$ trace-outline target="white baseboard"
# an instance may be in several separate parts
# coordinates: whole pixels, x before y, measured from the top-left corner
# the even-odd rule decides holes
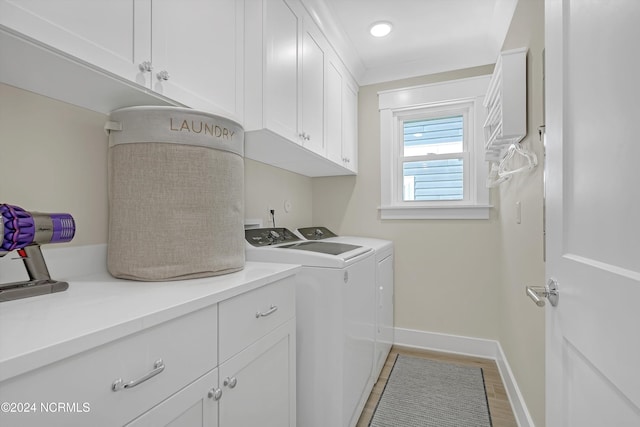
[[[535,427],[532,419],[517,384],[499,341],[415,330],[399,328],[395,328],[394,345],[472,356],[495,360],[506,389],[507,395],[513,409],[515,417],[519,427]]]

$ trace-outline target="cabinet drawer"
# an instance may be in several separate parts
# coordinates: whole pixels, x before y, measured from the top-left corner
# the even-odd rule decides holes
[[[293,276],[224,301],[219,304],[219,335],[220,363],[242,350],[286,321],[295,316],[295,276]]]
[[[0,384],[0,401],[34,403],[32,413],[2,413],[2,425],[41,426],[123,425],[212,369],[217,365],[217,306],[214,305],[153,327],[6,381]],[[137,385],[113,391],[112,384],[120,378],[125,384],[135,380],[141,380]],[[154,362],[161,359],[165,369],[154,369]],[[160,372],[143,381],[144,376],[153,372]]]

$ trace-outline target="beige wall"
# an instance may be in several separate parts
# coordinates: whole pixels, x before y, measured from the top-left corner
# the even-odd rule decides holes
[[[505,320],[500,322],[499,339],[536,426],[544,426],[545,397],[544,367],[544,310],[539,308],[525,296],[525,285],[543,285],[545,278],[543,251],[543,147],[538,134],[538,127],[544,123],[543,112],[543,67],[542,54],[544,47],[544,0],[520,0],[502,50],[524,47],[528,47],[527,64],[528,133],[521,145],[536,153],[540,164],[534,171],[516,175],[509,181],[500,185],[500,232],[503,257],[501,265],[502,275],[500,294],[502,299],[500,317]],[[521,202],[522,216],[521,224],[515,223],[516,202]]]
[[[377,209],[380,199],[378,91],[492,73],[492,66],[361,87],[359,97],[359,173],[357,177],[318,178],[313,180],[313,224],[327,226],[342,234],[369,235],[393,240],[396,245],[396,327],[499,340],[502,346],[535,425],[544,426],[544,311],[535,306],[524,294],[525,284],[544,284],[542,193],[542,166],[529,173],[520,174],[492,191],[492,215],[489,221],[380,221]],[[544,46],[544,0],[520,0],[503,50],[528,46],[528,134],[522,144],[535,152],[542,162],[542,145],[538,137],[538,126],[542,124],[542,50]],[[521,202],[522,216],[521,224],[515,224],[515,204]]]
[[[77,233],[70,245],[80,245],[106,243],[108,210],[107,195],[107,155],[108,139],[103,129],[107,116],[6,85],[0,83],[0,158],[2,174],[0,181],[0,203],[15,204],[29,210],[68,212],[74,216],[77,224]],[[245,208],[246,218],[269,220],[268,209],[275,208],[277,225],[296,227],[309,225],[311,221],[311,179],[246,159],[245,165],[246,203]],[[284,212],[284,200],[290,201],[292,207],[289,213]]]
[[[0,203],[15,204],[29,210],[48,212],[67,212],[72,214],[76,221],[77,233],[70,245],[106,243],[108,210],[106,193],[107,179],[107,136],[103,130],[106,116],[9,86],[0,84],[0,159],[2,174],[0,181]]]
[[[362,87],[359,94],[359,172],[357,177],[341,177],[317,178],[313,180],[313,224],[326,226],[341,234],[365,235],[389,239],[395,241],[396,263],[395,321],[397,327],[466,336],[494,339],[498,338],[499,307],[495,295],[501,274],[496,267],[499,257],[499,224],[495,211],[489,220],[380,220],[378,210],[380,203],[380,146],[378,102],[377,91],[487,74],[493,71],[492,65],[470,69]]]
[[[307,177],[247,159],[245,159],[245,219],[261,219],[265,227],[271,226],[271,216],[268,209],[275,209],[276,226],[294,229],[310,225],[312,217],[312,179]],[[288,200],[290,208],[289,212],[285,212],[285,204]]]

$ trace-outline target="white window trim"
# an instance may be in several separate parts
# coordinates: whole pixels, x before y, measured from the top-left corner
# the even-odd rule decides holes
[[[486,112],[482,104],[491,76],[487,75],[420,86],[379,92],[381,155],[381,206],[379,207],[381,219],[488,219],[490,214],[489,192],[485,184],[488,171],[488,166],[484,159],[484,136],[482,126],[486,118]],[[469,176],[465,178],[465,195],[466,201],[446,201],[406,202],[402,200],[402,184],[398,167],[399,158],[402,154],[402,140],[399,126],[400,118],[406,117],[417,110],[435,109],[460,111],[461,108],[468,108],[469,127],[473,137],[467,150],[472,161],[469,165]]]

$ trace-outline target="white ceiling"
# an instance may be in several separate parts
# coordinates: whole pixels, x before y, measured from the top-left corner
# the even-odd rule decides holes
[[[359,84],[363,85],[494,63],[501,48],[518,0],[303,0],[305,5],[347,64]],[[377,39],[369,35],[370,24],[380,20],[390,21],[393,25],[393,32],[386,37]]]

